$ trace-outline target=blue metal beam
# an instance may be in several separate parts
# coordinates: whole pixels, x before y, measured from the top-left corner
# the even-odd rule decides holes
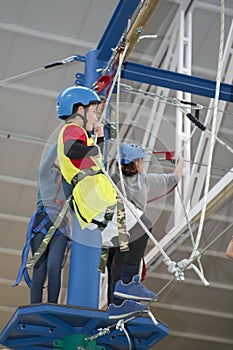
[[[122,35],[127,27],[128,21],[132,16],[141,0],[120,0],[112,17],[97,47],[98,53],[97,59],[104,60],[108,61],[112,54],[112,48],[116,47],[120,40]]]
[[[122,71],[122,78],[147,84],[152,85],[159,86],[203,96],[214,98],[215,94],[216,82],[211,80],[169,71],[161,69],[130,62],[126,62]],[[224,101],[233,102],[233,85],[221,83],[220,88],[220,94],[219,98]]]

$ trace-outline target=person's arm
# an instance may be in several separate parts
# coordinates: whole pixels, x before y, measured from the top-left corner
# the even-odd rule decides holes
[[[64,147],[64,152],[67,157],[73,159],[80,159],[87,158],[91,156],[97,156],[99,153],[99,148],[96,146],[85,146],[81,140],[69,140],[65,142]]]
[[[182,176],[183,172],[183,167],[184,161],[182,157],[180,157],[173,173],[160,174],[152,173],[147,174],[147,181],[148,193],[150,193],[150,191],[154,189],[158,189],[160,191],[165,191],[164,193],[171,190],[178,182]]]
[[[99,146],[100,150],[100,151],[103,155],[104,149],[104,125],[102,123],[98,122],[97,122],[94,127],[94,132],[97,133],[97,145]]]
[[[229,258],[233,259],[233,235],[231,239],[231,240],[228,245],[226,251],[226,256]]]
[[[38,171],[40,175],[47,175],[50,170],[51,170],[57,157],[57,143],[55,143],[48,151],[45,155],[40,164]]]
[[[177,173],[178,177],[178,179],[182,179],[181,178],[183,174],[184,158],[182,157],[181,156],[178,160],[178,162],[176,166],[175,172]]]
[[[87,142],[86,135],[82,128],[78,126],[68,125],[65,128],[63,135],[64,148],[64,152],[67,157],[73,159],[79,159],[88,158],[92,156],[97,156],[99,153],[99,147],[94,145],[92,146],[87,146]]]

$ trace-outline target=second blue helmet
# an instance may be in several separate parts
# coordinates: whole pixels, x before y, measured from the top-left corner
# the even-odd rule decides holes
[[[136,144],[129,144],[123,143],[120,148],[120,153],[121,161],[120,159],[121,164],[128,164],[134,160],[136,159],[145,158],[146,156],[146,154],[142,147]]]

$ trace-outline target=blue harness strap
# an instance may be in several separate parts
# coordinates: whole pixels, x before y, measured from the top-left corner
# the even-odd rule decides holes
[[[25,281],[27,284],[29,288],[31,284],[31,280],[30,277],[26,268],[25,268],[28,256],[28,253],[30,248],[30,244],[32,233],[32,229],[37,211],[35,211],[30,220],[27,231],[26,240],[25,245],[22,252],[21,265],[19,269],[18,275],[16,280],[14,284],[13,283],[13,287],[18,285],[21,281],[22,279],[23,274],[24,276]]]
[[[45,236],[48,232],[48,228],[45,227],[50,220],[49,214],[55,215],[54,214],[58,211],[52,208],[46,208],[45,210],[47,215],[41,221],[36,227],[33,227],[36,215],[42,213],[44,209],[43,210],[40,206],[34,213],[31,218],[28,226],[25,245],[22,252],[21,263],[21,265],[19,269],[17,278],[14,284],[13,283],[13,287],[18,285],[21,281],[23,276],[24,276],[25,281],[29,288],[31,285],[31,279],[28,273],[26,266],[27,261],[29,252],[31,239],[33,238],[36,233],[40,232],[44,234]],[[61,234],[61,233],[69,235],[69,229],[68,220],[64,228],[57,229],[55,234]]]
[[[46,215],[44,219],[38,224],[38,226],[33,228],[32,233],[36,233],[40,232],[44,234],[45,235],[47,234],[48,230],[45,226],[46,226],[50,219],[48,215]],[[37,214],[39,212],[40,214],[40,210],[38,212],[37,210]]]

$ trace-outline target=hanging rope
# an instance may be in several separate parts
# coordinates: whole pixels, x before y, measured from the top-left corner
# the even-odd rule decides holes
[[[117,187],[113,182],[111,178],[101,164],[97,158],[97,163],[102,169],[102,170],[109,179],[119,196],[130,210],[138,222],[155,245],[157,246],[164,258],[164,262],[167,266],[169,272],[174,274],[177,280],[184,280],[183,265],[179,266],[179,264],[171,260],[158,242],[144,224],[139,217],[136,212],[129,206],[125,196],[121,193]],[[191,265],[191,266],[201,279],[206,286],[208,283],[203,276],[202,269],[199,270],[195,265]],[[119,78],[121,70],[121,65],[119,65],[112,87],[111,92],[112,93],[115,84],[118,78],[118,83],[121,82]],[[118,84],[118,94],[117,100],[119,105],[119,95],[120,93],[119,88],[120,84]],[[181,105],[176,101],[172,103],[179,107]],[[119,129],[117,134],[118,144],[119,148]],[[187,111],[186,108],[182,107],[185,112]],[[206,127],[201,127],[202,131]],[[116,124],[119,125],[119,119]],[[192,230],[191,229],[190,224],[188,229]],[[197,125],[200,123],[199,122],[194,124]],[[103,119],[104,114],[103,112],[102,117]],[[110,100],[111,95],[108,99]],[[189,233],[192,235],[192,232]],[[123,58],[122,61],[123,63]],[[123,178],[122,181],[123,183]]]
[[[218,63],[217,80],[216,82],[215,101],[213,117],[211,134],[210,141],[209,155],[207,171],[203,200],[203,205],[201,213],[198,231],[193,251],[191,255],[191,258],[198,254],[198,248],[200,241],[203,229],[207,205],[208,195],[210,183],[211,167],[213,158],[213,154],[215,141],[216,130],[217,120],[217,113],[219,98],[222,69],[223,57],[224,32],[224,0],[221,0],[221,22],[220,39],[219,56]]]
[[[118,166],[120,181],[121,186],[124,197],[127,198],[127,196],[126,192],[123,178],[121,165],[120,146],[120,141],[119,136],[120,132],[119,128],[120,122],[120,114],[119,110],[120,98],[120,90],[121,72],[121,68],[119,71],[117,85],[117,91],[116,110],[116,123],[117,127],[116,129],[116,133],[118,136],[116,140],[116,157],[118,164]],[[120,59],[119,66],[122,68],[126,52],[126,50],[124,55],[123,53],[120,57]]]
[[[113,181],[103,166],[99,161],[98,158],[94,158],[96,162],[103,172],[108,178],[112,185],[115,189],[118,195],[122,200],[124,203],[132,213],[137,221],[141,226],[145,232],[149,237],[153,243],[157,246],[164,258],[164,262],[165,260],[167,264],[168,263],[170,262],[170,259],[159,243],[154,237],[145,225],[141,220],[136,211],[132,209],[128,202]]]
[[[112,185],[115,189],[118,195],[122,200],[125,205],[126,205],[133,215],[150,239],[159,250],[160,252],[163,256],[164,260],[163,260],[168,269],[169,272],[174,274],[177,280],[183,281],[184,279],[184,266],[179,266],[179,263],[176,262],[171,260],[170,258],[159,243],[148,229],[136,212],[129,204],[121,192],[115,184],[105,169],[98,159],[99,158],[96,158],[96,162],[103,172],[108,178]],[[193,268],[197,274],[198,274],[202,281],[205,285],[208,285],[208,282],[207,282],[202,274],[202,272],[197,269],[197,267],[192,265],[191,268]]]

